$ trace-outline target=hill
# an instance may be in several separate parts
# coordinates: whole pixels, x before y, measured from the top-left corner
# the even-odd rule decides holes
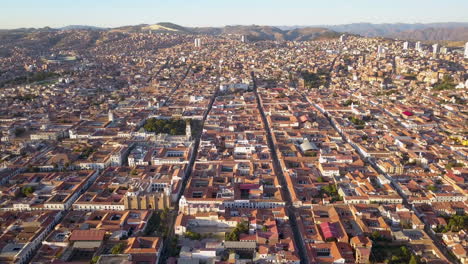
[[[402,39],[418,40],[427,41],[468,41],[468,27],[458,27],[456,28],[430,28],[414,30],[410,30],[392,34],[392,37]]]
[[[269,26],[262,26],[256,25],[244,26],[239,25],[235,26],[226,26],[222,28],[193,28],[192,31],[202,34],[212,34],[216,35],[225,34],[230,34],[245,35],[249,41],[260,41],[265,40],[282,41],[286,40],[291,41],[304,41],[331,38],[337,38],[340,34],[336,32],[323,28],[308,27],[304,28],[287,30],[283,30],[277,27]]]
[[[261,41],[265,40],[280,41],[288,40],[291,41],[304,41],[322,39],[337,38],[341,34],[324,28],[309,27],[297,29],[283,30],[277,27],[252,25],[248,26],[203,27],[185,27],[175,24],[167,23],[132,25],[114,28],[101,28],[89,26],[75,25],[67,26],[59,29],[49,28],[25,28],[10,30],[0,30],[0,44],[4,44],[1,53],[5,56],[11,55],[12,48],[16,45],[24,47],[31,51],[37,49],[47,51],[66,47],[72,49],[84,48],[96,45],[104,41],[117,40],[125,36],[121,34],[128,33],[143,32],[184,34],[197,35],[226,35],[230,34],[245,35],[249,41]]]
[[[407,39],[427,41],[452,41],[456,40],[461,41],[468,41],[465,30],[468,26],[468,23],[458,22],[447,22],[445,23],[432,23],[424,24],[418,23],[414,24],[402,23],[395,23],[391,24],[387,23],[382,24],[364,23],[357,23],[338,25],[324,25],[318,26],[338,32],[346,32],[368,37],[383,37]],[[283,28],[291,29],[291,27],[285,27]]]
[[[57,29],[62,30],[104,30],[105,28],[93,26],[83,25],[70,25],[63,27]]]

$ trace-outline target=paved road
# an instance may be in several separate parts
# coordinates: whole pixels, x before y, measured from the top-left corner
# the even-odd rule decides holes
[[[291,196],[288,190],[286,181],[281,167],[278,158],[275,147],[273,143],[272,134],[265,114],[258,94],[255,75],[252,71],[251,75],[254,87],[254,92],[257,100],[257,104],[263,121],[264,125],[266,131],[268,144],[271,152],[274,169],[275,173],[277,176],[282,187],[281,189],[283,198],[286,200],[286,211],[288,215],[291,228],[293,232],[294,238],[299,251],[299,255],[302,263],[306,264],[309,263],[305,249],[305,246],[297,225],[297,217],[296,210],[293,206]]]
[[[216,90],[213,95],[208,106],[207,111],[205,111],[201,124],[201,130],[196,136],[192,153],[186,172],[185,176],[183,180],[180,193],[175,204],[174,209],[171,210],[170,215],[168,222],[169,230],[168,235],[164,242],[163,248],[161,252],[163,252],[159,260],[159,263],[163,264],[167,257],[167,247],[172,239],[174,238],[174,226],[176,218],[178,214],[179,208],[179,201],[184,192],[189,178],[192,172],[194,164],[195,163],[201,138],[202,132],[203,127],[208,115],[212,108],[214,102],[218,94],[219,90],[219,85],[216,85]]]

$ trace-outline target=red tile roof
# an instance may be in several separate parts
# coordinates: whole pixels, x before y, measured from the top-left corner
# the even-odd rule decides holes
[[[320,224],[321,229],[325,238],[325,239],[332,238],[336,238],[337,236],[337,231],[335,227],[332,223],[326,222]]]
[[[71,241],[102,241],[104,238],[106,231],[104,230],[73,230],[71,235],[69,239]]]

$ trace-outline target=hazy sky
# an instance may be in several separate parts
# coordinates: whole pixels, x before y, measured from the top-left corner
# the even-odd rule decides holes
[[[90,25],[110,27],[125,25],[132,25],[144,23],[171,22],[187,26],[217,26],[237,24],[282,25],[303,25],[340,24],[358,22],[387,23],[401,22],[409,23],[448,22],[468,22],[468,0],[292,0],[143,0],[0,0],[0,28],[37,27],[42,27],[46,26],[57,27],[68,25]]]

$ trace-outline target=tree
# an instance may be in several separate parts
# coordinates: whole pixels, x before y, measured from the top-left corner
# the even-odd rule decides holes
[[[317,179],[317,182],[322,183],[324,182],[324,180],[323,176],[319,176]]]
[[[445,75],[439,82],[435,84],[433,89],[437,91],[447,90],[451,90],[455,88],[456,84],[455,86],[454,80],[451,76]]]
[[[448,218],[446,218],[446,220],[448,223],[447,225],[442,232],[447,232],[449,231],[458,232],[461,230],[467,230],[468,228],[468,215],[453,215]]]
[[[373,231],[370,237],[373,241],[379,240],[381,237],[381,235],[379,231]]]
[[[25,186],[27,187],[23,187],[21,190],[22,194],[25,196],[30,196],[34,191],[34,187],[30,186]]]
[[[94,264],[98,262],[100,258],[100,256],[94,256],[91,261],[91,264]]]
[[[16,137],[18,137],[22,135],[25,131],[25,129],[23,128],[18,127],[20,128],[15,128],[15,129],[14,133]]]
[[[162,221],[165,221],[168,215],[169,211],[169,210],[168,208],[164,208],[164,209],[161,213],[160,217]]]
[[[185,121],[181,119],[169,119],[167,120],[163,119],[149,118],[145,123],[143,127],[146,131],[150,132],[154,132],[157,134],[163,133],[167,134],[176,135],[184,135],[186,126],[186,121]]]
[[[409,263],[410,264],[418,264],[419,263],[415,255],[411,255],[411,257]]]
[[[168,256],[173,257],[177,257],[179,255],[181,247],[179,246],[178,245],[178,237],[177,235],[168,243],[170,243],[168,247]]]
[[[189,231],[188,231],[184,233],[184,236],[192,240],[200,240],[202,236],[201,235],[201,234],[195,232]]]
[[[120,243],[116,244],[116,245],[112,247],[111,252],[113,254],[118,254],[122,253],[122,252],[124,248],[124,244],[123,243]]]
[[[263,232],[267,232],[268,231],[268,227],[265,225],[263,225],[262,230]]]
[[[225,234],[225,240],[230,241],[239,241],[239,237],[241,233],[248,233],[249,229],[249,225],[248,222],[243,221],[243,222],[237,224],[237,226],[230,232]]]
[[[239,236],[238,232],[237,232],[234,230],[230,232],[225,234],[225,240],[228,241],[239,241]]]
[[[404,259],[410,258],[409,257],[411,254],[407,247],[405,246],[401,246],[403,247],[400,247],[401,254]]]
[[[161,223],[160,214],[157,212],[153,212],[153,213],[148,221],[148,222],[145,228],[144,233],[145,235],[149,235],[156,231],[160,225]]]

